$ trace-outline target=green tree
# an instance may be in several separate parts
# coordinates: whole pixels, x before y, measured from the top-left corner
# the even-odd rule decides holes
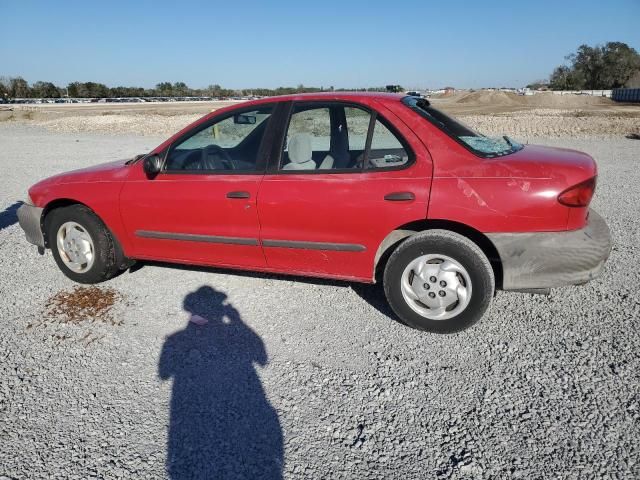
[[[185,96],[189,95],[189,87],[183,82],[175,82],[173,85],[173,95],[176,96]]]
[[[562,65],[555,68],[550,78],[549,83],[549,87],[554,90],[576,90],[584,88],[584,80],[581,75],[581,72],[576,71],[570,67],[565,65]]]
[[[67,85],[67,93],[70,98],[76,98],[80,97],[79,93],[80,89],[80,83],[78,82],[72,82]]]
[[[32,93],[34,97],[43,98],[59,98],[60,94],[58,89],[53,83],[49,82],[37,81],[32,86]]]
[[[624,86],[635,73],[640,70],[640,55],[636,50],[621,42],[609,42],[604,45],[597,45],[593,47],[584,44],[579,46],[576,52],[564,57],[569,61],[569,65],[563,65],[556,67],[550,77],[550,85],[552,89],[608,89]]]
[[[173,96],[173,87],[171,83],[169,82],[161,82],[156,85],[156,92],[158,96]]]
[[[86,82],[84,85],[86,92],[86,96],[92,98],[105,98],[110,97],[110,89],[105,85],[100,83],[90,82]]]
[[[31,91],[28,84],[26,80],[21,77],[9,78],[8,94],[12,98],[29,98],[31,95]]]
[[[605,45],[602,56],[604,66],[604,73],[603,75],[605,83],[611,88],[616,88],[623,87],[636,72],[640,71],[640,56],[636,50],[621,42],[610,42]]]
[[[640,69],[639,69],[631,76],[627,82],[626,81],[625,87],[630,88],[640,88]]]
[[[571,62],[573,71],[578,75],[578,78],[582,78],[585,82],[577,88],[593,89],[607,88],[604,84],[604,69],[605,67],[603,55],[603,47],[598,46],[592,47],[584,44],[577,48],[576,53],[568,55],[567,59]]]

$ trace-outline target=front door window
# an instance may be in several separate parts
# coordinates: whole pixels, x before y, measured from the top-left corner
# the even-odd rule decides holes
[[[271,106],[234,114],[206,126],[170,149],[165,162],[165,171],[170,173],[205,172],[212,172],[217,173],[224,172],[233,173],[252,172],[258,170],[259,154],[260,147],[272,110]]]

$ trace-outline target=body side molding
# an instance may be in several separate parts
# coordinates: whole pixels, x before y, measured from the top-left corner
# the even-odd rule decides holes
[[[262,240],[262,245],[265,247],[294,248],[298,249],[317,250],[345,251],[356,252],[366,251],[366,246],[357,244],[335,243],[304,241],[274,240]]]
[[[189,241],[209,243],[233,244],[240,245],[258,246],[259,242],[257,238],[234,237],[219,236],[195,234],[150,231],[142,230],[136,230],[135,235],[142,238],[160,239],[169,240]]]

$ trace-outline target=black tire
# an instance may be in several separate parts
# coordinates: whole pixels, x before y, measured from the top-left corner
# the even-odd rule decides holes
[[[48,242],[58,267],[67,277],[76,282],[84,284],[93,284],[102,282],[110,279],[117,275],[120,271],[117,264],[114,241],[109,231],[100,219],[88,208],[82,205],[72,205],[65,207],[57,208],[48,213],[45,220],[45,226]],[[71,270],[61,258],[56,239],[59,228],[65,223],[70,221],[75,222],[82,226],[90,236],[94,247],[94,258],[92,266],[86,271],[81,273]]]
[[[392,309],[404,323],[413,328],[436,333],[451,333],[460,331],[470,327],[481,319],[489,306],[493,296],[495,287],[494,273],[490,263],[486,256],[476,244],[464,236],[445,230],[430,230],[414,234],[403,241],[390,256],[384,271],[383,283],[386,297]],[[441,254],[454,259],[466,269],[472,284],[471,295],[468,306],[455,316],[445,320],[432,320],[418,313],[409,305],[402,294],[401,279],[406,267],[415,259],[426,254]]]

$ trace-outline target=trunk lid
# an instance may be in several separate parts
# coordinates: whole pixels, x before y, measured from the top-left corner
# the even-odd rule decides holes
[[[520,150],[511,154],[491,160],[509,170],[509,176],[556,179],[561,181],[568,187],[586,180],[597,175],[597,165],[593,158],[586,153],[570,149],[535,145],[527,145]]]

